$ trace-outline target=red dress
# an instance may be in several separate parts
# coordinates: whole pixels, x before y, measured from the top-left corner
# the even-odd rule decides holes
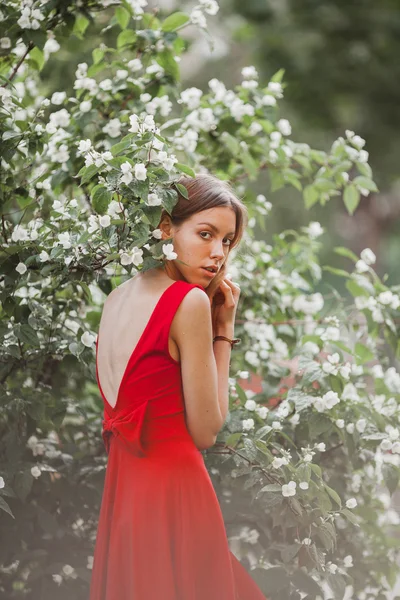
[[[180,363],[172,358],[168,349],[169,330],[174,316],[185,295],[193,288],[202,286],[179,280],[170,285],[162,294],[129,360],[120,385],[114,410],[107,402],[100,385],[96,361],[97,382],[104,402],[103,438],[108,455],[108,461],[98,527],[90,591],[90,600],[266,600],[258,586],[229,549],[224,522],[218,500],[201,453],[196,447],[186,427]]]

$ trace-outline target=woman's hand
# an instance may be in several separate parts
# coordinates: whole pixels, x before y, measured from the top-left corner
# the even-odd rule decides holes
[[[216,335],[218,331],[223,331],[234,327],[235,318],[240,292],[240,287],[232,281],[228,276],[225,276],[220,280],[218,288],[214,292],[212,298],[210,299],[211,307],[213,331],[213,335]]]

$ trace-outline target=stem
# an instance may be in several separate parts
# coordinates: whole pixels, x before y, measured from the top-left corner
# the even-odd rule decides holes
[[[7,87],[8,85],[12,80],[15,76],[19,68],[29,53],[34,47],[34,44],[31,40],[29,43],[26,51],[17,64],[14,69],[7,83],[4,84],[0,87]]]

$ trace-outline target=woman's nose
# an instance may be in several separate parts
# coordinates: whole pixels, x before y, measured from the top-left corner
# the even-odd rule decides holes
[[[220,260],[224,258],[225,254],[224,253],[224,247],[221,240],[221,242],[216,242],[216,243],[213,248],[211,255],[214,258],[220,259]]]

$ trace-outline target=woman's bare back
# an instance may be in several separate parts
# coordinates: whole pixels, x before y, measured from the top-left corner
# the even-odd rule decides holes
[[[97,356],[98,374],[101,387],[106,398],[111,407],[115,407],[117,401],[120,384],[128,362],[151,316],[158,301],[163,293],[174,282],[163,272],[156,268],[146,272],[138,274],[112,291],[105,301],[100,323]],[[168,347],[171,357],[176,360],[180,361],[179,349],[174,337],[174,328],[172,324],[170,331]]]

